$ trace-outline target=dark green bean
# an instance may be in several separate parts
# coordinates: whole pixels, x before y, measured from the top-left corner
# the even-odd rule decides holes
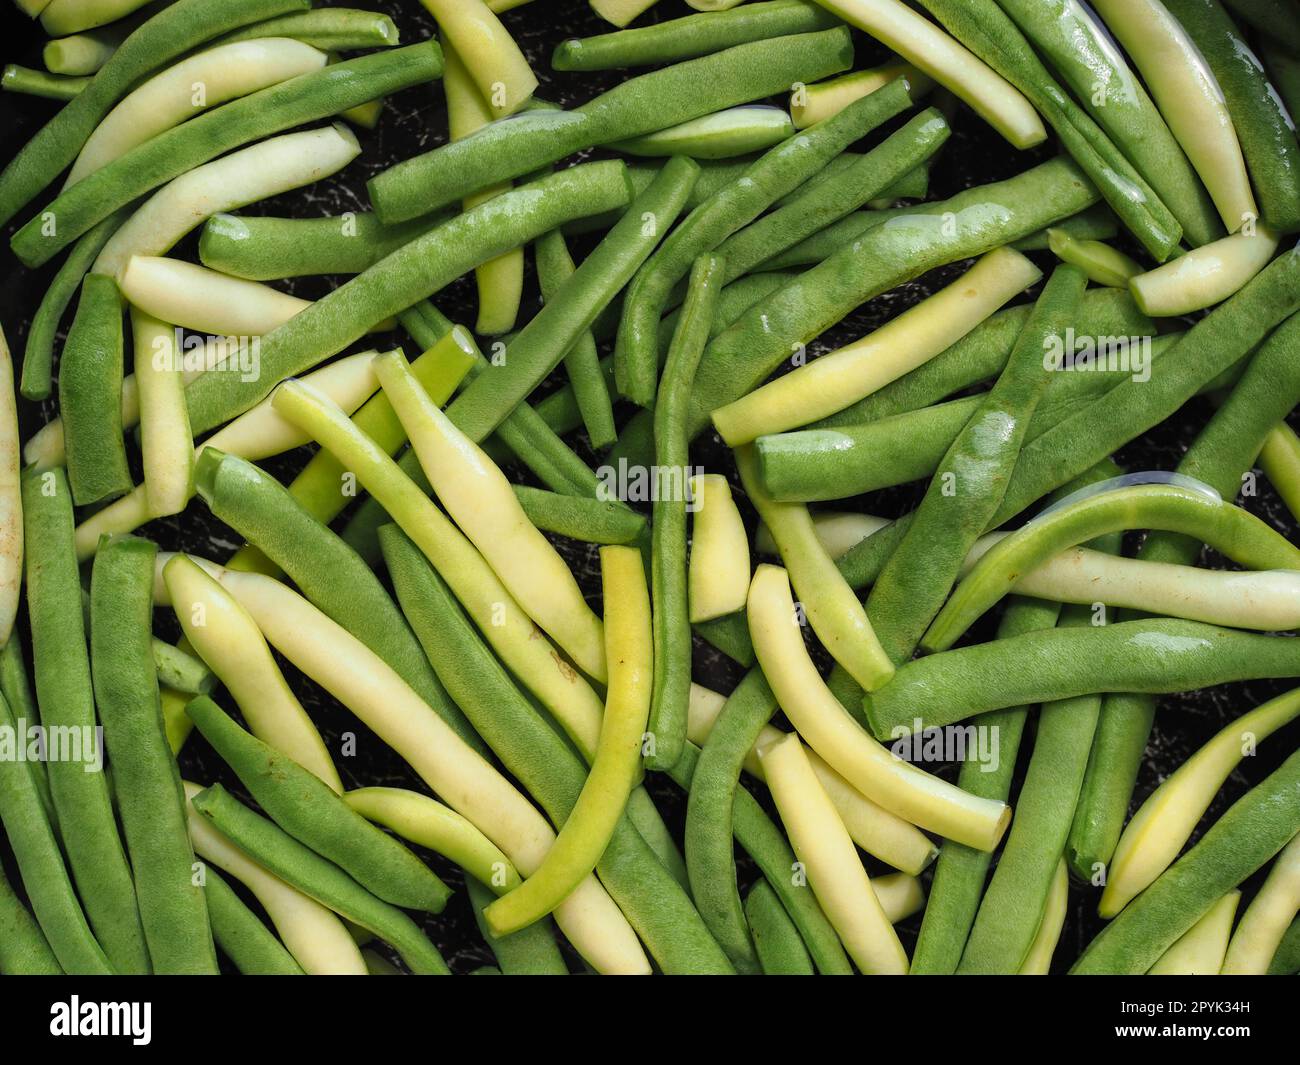
[[[221,950],[243,975],[304,975],[303,971],[287,950],[254,912],[242,900],[209,864],[204,871],[204,889],[214,938]]]
[[[95,694],[113,772],[113,784],[135,881],[135,896],[153,971],[158,974],[217,974],[218,969],[203,889],[194,882],[195,857],[189,836],[179,773],[165,734],[157,678],[150,650],[156,546],[150,541],[135,537],[116,537],[102,542],[94,560],[91,584],[91,660]]]
[[[333,51],[396,46],[399,40],[398,29],[388,16],[370,11],[330,7],[271,18],[221,37],[220,44],[269,37],[288,37],[327,51]]]
[[[418,695],[471,746],[483,754],[485,747],[442,687],[400,611],[371,569],[334,533],[305,510],[278,481],[252,463],[209,447],[203,450],[195,467],[195,487],[214,515],[262,551],[289,576],[306,598],[387,662]]]
[[[465,881],[475,921],[497,962],[499,973],[505,975],[568,975],[568,969],[556,943],[554,923],[549,916],[513,933],[499,937],[493,934],[482,915],[483,909],[497,897],[476,879],[467,875]]]
[[[687,605],[687,547],[688,435],[685,424],[694,377],[706,344],[725,270],[724,260],[706,253],[692,266],[689,293],[670,346],[653,422],[655,486],[653,501],[651,566],[652,580],[654,653],[653,660],[654,684],[647,731],[651,739],[644,754],[647,767],[664,770],[676,763],[685,742],[690,682],[691,633]]]
[[[1300,973],[1300,918],[1296,918],[1289,927],[1269,966],[1268,975],[1294,975]]]
[[[522,693],[482,641],[439,576],[415,546],[393,525],[380,530],[384,555],[402,607],[448,690],[511,774],[534,796],[554,823],[562,824],[576,801],[587,773],[579,756]],[[620,823],[597,868],[600,879],[665,973],[730,973],[732,968],[683,890],[625,817]]]
[[[42,726],[74,748],[48,763],[47,771],[63,845],[88,918],[114,969],[124,973],[146,973],[149,969],[148,953],[138,911],[129,865],[118,833],[105,773],[93,770],[93,761],[104,756],[95,738],[96,720],[74,537],[71,492],[62,469],[24,472],[22,484],[28,613],[31,625],[35,683]],[[84,959],[77,963],[63,961],[64,967],[75,972],[94,971]],[[47,936],[55,935],[53,929],[42,919]]]
[[[20,386],[21,395],[30,400],[43,400],[50,397],[52,385],[53,348],[58,325],[76,290],[102,248],[126,219],[131,210],[128,205],[103,220],[78,240],[51,282],[32,321],[26,342]]]
[[[159,685],[186,694],[206,694],[213,690],[219,683],[215,675],[202,660],[161,639],[153,638],[151,642],[151,656]]]
[[[1077,974],[1142,974],[1219,899],[1244,881],[1284,847],[1300,829],[1300,751],[1296,752],[1271,774],[1230,807],[1202,838],[1111,922],[1088,946],[1070,971]]]
[[[847,28],[840,28],[747,43],[630,79],[571,111],[536,111],[489,125],[472,137],[450,143],[391,167],[369,181],[370,200],[383,222],[403,221],[455,202],[489,185],[534,172],[577,151],[658,130],[723,109],[786,91],[797,81],[811,81],[849,68],[853,57]],[[603,205],[591,215],[611,209]]]
[[[754,884],[745,900],[744,912],[749,923],[758,956],[764,975],[813,975],[812,961],[796,927],[766,879]]]
[[[316,776],[240,727],[208,697],[199,697],[187,704],[186,713],[273,821],[293,837],[340,868],[377,897],[397,907],[441,913],[452,891],[412,851],[362,817]]]
[[[377,898],[338,867],[238,801],[218,783],[193,796],[192,807],[252,858],[291,885],[391,944],[416,975],[446,975],[450,973],[437,949],[411,919],[399,909]]]
[[[124,348],[122,325],[123,304],[115,281],[110,276],[91,274],[84,279],[78,307],[65,344],[59,375],[59,402],[64,425],[68,473],[75,503],[82,506],[120,495],[132,489],[133,482],[127,463],[121,412]]]
[[[693,897],[707,923],[740,973],[758,972],[760,966],[737,888],[732,821],[734,799],[743,762],[777,708],[776,700],[760,669],[754,668],[745,676],[725,704],[700,753],[689,792],[685,833],[685,853]]]

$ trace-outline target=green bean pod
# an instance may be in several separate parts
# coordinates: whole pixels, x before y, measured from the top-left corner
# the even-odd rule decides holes
[[[760,956],[756,952],[737,888],[732,825],[732,812],[742,764],[778,705],[760,669],[754,668],[747,674],[726,702],[715,726],[700,751],[688,799],[685,835],[687,868],[697,906],[740,973],[759,971]]]
[[[765,0],[747,4],[739,10],[703,12],[636,29],[630,29],[584,38],[572,38],[562,41],[552,53],[552,68],[559,71],[582,72],[651,65],[695,58],[748,42],[832,28],[840,21],[816,5],[802,0]]]
[[[209,866],[205,868],[203,887],[214,937],[218,946],[244,975],[304,975],[303,970],[276,937],[215,870]]]
[[[669,349],[661,393],[654,409],[654,467],[656,479],[653,507],[651,559],[654,645],[654,687],[648,729],[651,740],[646,750],[646,765],[652,769],[665,769],[675,764],[685,743],[690,677],[690,637],[686,561],[687,554],[688,438],[684,424],[694,376],[705,346],[725,270],[724,260],[708,254],[697,259],[691,271],[690,290]]]
[[[406,847],[371,824],[313,774],[238,726],[222,709],[206,697],[198,697],[187,706],[188,716],[237,775],[256,801],[280,827],[320,855],[333,862],[379,898],[397,907],[441,913],[452,891]]]
[[[214,515],[255,545],[289,576],[311,602],[377,653],[469,744],[482,752],[482,743],[464,717],[447,696],[396,605],[372,571],[330,529],[302,508],[279,482],[252,463],[209,447],[201,452],[196,469],[196,488]]]
[[[1142,974],[1219,899],[1237,886],[1279,852],[1300,829],[1300,751],[1295,754],[1229,808],[1201,839],[1094,938],[1071,969],[1072,974]]]
[[[383,95],[437,78],[442,68],[441,52],[431,41],[387,52],[375,53],[319,69],[226,103],[160,134],[133,149],[64,190],[46,209],[58,218],[57,229],[47,234],[39,217],[21,228],[10,241],[14,252],[29,266],[40,265],[112,212],[167,181],[234,148],[285,129],[324,118]]]
[[[221,44],[268,37],[286,37],[306,43],[326,51],[335,51],[396,46],[399,42],[399,33],[391,18],[378,12],[330,7],[270,18],[225,35],[219,40]]]
[[[115,970],[127,973],[148,973],[149,959],[128,862],[118,832],[105,775],[93,763],[104,755],[93,738],[96,721],[83,615],[82,594],[73,542],[72,494],[61,469],[25,472],[22,481],[27,597],[32,636],[35,683],[43,727],[79,740],[82,746],[73,756],[50,761],[47,771],[62,842],[90,922]],[[64,967],[79,972],[88,971],[85,961],[76,967],[64,960]],[[55,934],[42,920],[47,935]]]
[[[14,892],[0,869],[0,975],[63,975],[63,970],[39,926]]]
[[[59,376],[59,400],[65,428],[68,474],[76,504],[84,505],[123,494],[131,489],[133,482],[128,468],[120,414],[123,367],[122,301],[115,280],[103,275],[90,275],[83,281],[80,300],[66,343]]]
[[[464,274],[476,265],[530,241],[573,218],[626,205],[629,195],[623,163],[608,161],[577,166],[507,192],[453,218],[412,241],[294,316],[284,325],[261,339],[261,375],[249,382],[231,374],[204,374],[186,390],[192,427],[198,435],[252,407],[285,378],[313,366],[360,338],[375,322],[400,313]]]
[[[158,974],[217,974],[218,969],[204,894],[193,878],[195,859],[188,833],[179,773],[166,738],[150,644],[152,618],[155,544],[136,537],[117,537],[104,542],[96,555],[91,582],[91,659],[95,696],[113,769],[113,784],[134,875],[136,900],[153,971]]]
[[[1111,691],[1157,694],[1188,691],[1232,681],[1300,676],[1300,642],[1294,638],[1259,635],[1181,619],[1155,619],[1123,622],[1100,628],[1060,629],[983,643],[920,658],[902,667],[888,686],[867,696],[865,709],[874,735],[888,737],[953,723],[990,710]]]
[[[1300,918],[1296,918],[1290,925],[1269,966],[1268,975],[1294,975],[1300,973]]]
[[[405,221],[454,202],[482,188],[536,171],[579,150],[647,133],[729,107],[786,91],[793,82],[814,80],[849,68],[853,56],[847,30],[842,27],[813,33],[793,35],[747,43],[633,78],[571,111],[533,111],[484,128],[471,139],[450,143],[391,167],[370,180],[367,191],[379,217],[386,222]]]
[[[0,82],[0,89],[7,92],[13,92],[66,102],[72,100],[87,88],[93,79],[89,76],[79,77],[58,75],[16,64],[5,64]]]
[[[556,942],[553,921],[548,917],[515,932],[499,936],[494,933],[483,916],[483,910],[495,900],[495,894],[470,875],[465,882],[476,924],[496,959],[499,973],[503,975],[539,976],[546,975],[568,975],[568,968]]]
[[[0,173],[0,224],[6,223],[41,191],[53,185],[60,172],[72,163],[88,136],[127,90],[150,73],[224,31],[308,6],[306,0],[223,0],[215,4],[208,0],[179,0],[158,13],[130,35],[84,89],[39,130]]]
[[[646,530],[645,517],[628,508],[604,501],[560,494],[515,483],[513,490],[526,515],[537,528],[583,542],[602,544],[627,544],[643,535]]]
[[[812,961],[796,927],[767,881],[761,880],[754,884],[745,900],[744,909],[764,975],[813,975]]]
[[[208,218],[201,231],[198,248],[200,261],[209,268],[238,277],[261,281],[325,274],[358,274],[446,219],[442,216],[421,218],[391,226],[382,225],[372,212],[360,211],[324,218],[304,218],[218,214]]]

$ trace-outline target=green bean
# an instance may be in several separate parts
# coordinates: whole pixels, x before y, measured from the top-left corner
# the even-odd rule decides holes
[[[1032,308],[1028,304],[999,311],[939,355],[849,407],[814,424],[815,428],[858,425],[926,407],[969,387],[997,377],[1003,370]],[[1078,337],[1119,337],[1146,336],[1155,332],[1155,324],[1138,310],[1129,293],[1109,289],[1092,289],[1085,293],[1072,324]],[[1061,374],[1049,388],[1066,387],[1063,381],[1074,377],[1081,388],[1094,376],[1089,374]]]
[[[488,367],[449,405],[447,414],[453,423],[476,443],[485,438],[542,381],[590,327],[598,312],[623,288],[654,249],[678,215],[698,169],[689,159],[674,157],[646,191],[632,202],[622,219],[507,348],[502,365]]]
[[[1244,357],[1276,326],[1300,307],[1300,255],[1290,254],[1279,257],[1241,290],[1201,320],[1164,357],[1163,371],[1149,382],[1123,381],[1031,442],[1023,450],[995,523],[999,524],[1021,512],[1035,500],[1173,414],[1207,382]]]
[[[275,976],[304,975],[303,970],[276,937],[215,871],[209,867],[204,870],[204,889],[215,942],[242,974]]]
[[[5,64],[0,82],[0,90],[14,92],[67,102],[74,99],[90,85],[92,77],[78,77],[64,76],[30,68],[17,64]]]
[[[1287,233],[1300,229],[1300,148],[1294,123],[1260,63],[1231,17],[1216,0],[1169,0],[1168,8],[1179,21],[1202,54],[1221,89],[1239,139],[1263,222],[1278,232]]]
[[[187,706],[187,714],[274,822],[304,845],[335,864],[379,898],[397,907],[441,913],[452,891],[406,847],[370,823],[313,774],[238,726],[222,709],[206,697],[198,697]]]
[[[1070,971],[1076,974],[1143,973],[1223,895],[1235,888],[1281,850],[1300,829],[1300,805],[1294,798],[1300,787],[1300,752],[1296,752],[1228,809],[1200,840],[1136,899],[1091,942]]]
[[[886,737],[953,723],[990,710],[1111,691],[1157,694],[1186,691],[1239,680],[1300,676],[1300,644],[1293,638],[1261,635],[1178,619],[1154,619],[1122,622],[1101,628],[1061,629],[978,644],[917,659],[901,668],[892,683],[867,697],[866,710],[873,734]]]
[[[694,632],[716,649],[740,665],[749,668],[755,663],[753,647],[743,612],[724,617],[696,623],[692,626]]]
[[[586,775],[580,758],[524,696],[485,647],[445,585],[416,548],[392,526],[380,531],[386,559],[403,609],[451,694],[508,770],[533,794],[555,823],[562,824],[571,812]],[[601,879],[665,973],[730,972],[732,968],[683,891],[627,820],[622,819],[596,869]]]
[[[1284,104],[1292,115],[1300,112],[1300,48],[1288,51],[1266,39],[1259,42],[1267,71]]]
[[[794,128],[787,113],[782,109],[766,105],[742,105],[720,111],[641,136],[613,142],[607,146],[612,151],[640,157],[684,156],[695,159],[728,159],[767,150],[794,133]]]
[[[910,970],[913,974],[948,975],[955,974],[978,910],[992,854],[947,839],[942,845]],[[1019,706],[993,712],[976,719],[978,727],[995,731],[999,738],[999,762],[990,773],[986,765],[970,758],[962,762],[957,785],[972,794],[997,801],[1007,802],[1029,707]],[[997,632],[1000,640],[1055,625],[1060,605],[1016,596],[1007,607]]]
[[[216,687],[218,682],[215,676],[202,660],[175,646],[153,637],[151,641],[151,657],[159,685],[173,690],[192,695],[209,693]]]
[[[792,191],[855,140],[906,109],[910,104],[906,83],[899,81],[861,100],[814,127],[793,136],[760,157],[741,177],[729,184],[695,210],[665,241],[634,279],[625,296],[615,351],[615,377],[620,393],[643,406],[650,406],[654,398],[657,361],[656,329],[674,286],[684,277],[697,257],[708,252],[754,219],[779,198]]]
[[[68,874],[55,832],[43,809],[37,780],[36,763],[26,758],[0,758],[0,817],[37,922],[60,966],[71,974],[106,975],[114,971],[89,927]],[[36,722],[16,717],[8,702],[0,697],[0,726],[11,732],[23,724],[30,729]]]
[[[742,763],[777,708],[776,700],[760,669],[752,668],[725,703],[716,725],[701,749],[691,783],[685,829],[685,852],[693,897],[714,934],[741,974],[760,971],[760,956],[756,953],[736,883],[732,814]]]
[[[0,975],[63,975],[63,970],[39,926],[18,898],[0,868]]]
[[[423,975],[449,975],[449,970],[437,949],[405,913],[370,893],[344,871],[238,801],[218,783],[195,795],[190,801],[196,811],[247,854],[277,876],[352,922],[360,925],[391,944],[415,974]]]
[[[1060,222],[1055,228],[1062,230],[1075,239],[1084,240],[1107,240],[1117,236],[1118,230],[1116,217],[1107,204],[1101,203]],[[1018,251],[1046,250],[1048,246],[1047,229],[1013,242],[1013,247]]]
[[[589,330],[582,333],[564,357],[565,370],[592,449],[599,450],[611,445],[616,437],[611,399],[600,364],[594,337]],[[543,300],[550,301],[576,270],[561,230],[555,230],[538,238],[534,246],[535,262]]]
[[[640,751],[649,712],[653,677],[649,591],[640,552],[628,546],[610,546],[600,549],[606,647],[610,666],[605,709],[596,749],[589,759],[592,768],[557,838],[540,866],[519,886],[506,893],[483,912],[492,931],[508,935],[548,915],[597,865],[626,809],[628,798],[641,776]]]
[[[494,933],[483,916],[484,909],[494,901],[496,895],[472,876],[467,876],[465,883],[476,923],[497,962],[499,973],[505,975],[568,975],[568,969],[556,943],[553,923],[548,916],[515,932],[499,936]]]
[[[39,713],[24,659],[24,642],[20,630],[15,628],[9,639],[0,650],[0,693],[15,717],[20,720],[35,722],[39,720]],[[38,794],[47,819],[52,826],[57,826],[57,817],[51,796],[44,761],[28,762],[32,769],[33,782]]]
[[[706,425],[711,411],[747,393],[772,373],[791,352],[791,345],[809,341],[868,299],[940,265],[984,253],[1088,207],[1097,197],[1084,175],[1066,159],[1055,159],[1008,181],[967,190],[946,201],[908,209],[804,273],[745,314],[710,343],[702,363],[693,398],[691,429],[696,433]]]
[[[126,219],[130,208],[123,208],[99,223],[79,240],[59,269],[42,299],[28,332],[23,362],[20,390],[24,397],[31,400],[43,400],[49,398],[51,390],[54,340],[60,320],[74,293],[102,248]]]
[[[746,788],[736,788],[732,811],[733,833],[737,842],[748,853],[778,896],[795,924],[818,970],[826,975],[848,975],[852,969],[838,936],[806,883],[797,883],[793,875],[796,859],[785,836]],[[683,757],[667,772],[678,786],[689,792],[701,749],[689,742],[683,747]]]
[[[223,0],[215,4],[207,0],[180,0],[164,9],[130,35],[85,88],[64,107],[21,149],[0,175],[0,225],[9,221],[35,196],[52,185],[60,172],[71,163],[94,128],[130,87],[158,68],[224,31],[306,6],[305,0]]]
[[[744,912],[749,924],[763,975],[813,975],[812,961],[796,927],[766,879],[754,884],[745,900]]]
[[[793,267],[816,265],[890,218],[909,213],[909,207],[895,207],[882,210],[875,209],[856,211],[829,225],[758,266],[762,271],[787,270]]]
[[[1073,319],[1088,281],[1084,273],[1064,264],[1053,272],[1010,355],[1006,367],[991,392],[982,400],[940,462],[937,476],[932,480],[905,535],[879,575],[866,602],[867,613],[885,649],[897,665],[911,658],[927,627],[943,607],[959,576],[963,561],[997,509],[1034,412],[1049,384],[1049,373],[1044,369],[1042,353],[1052,339],[1061,337]]]
[[[1300,551],[1259,519],[1220,498],[1174,484],[1142,484],[1100,492],[1043,515],[1010,535],[984,555],[957,587],[926,633],[921,645],[929,652],[947,650],[985,610],[1010,589],[1018,577],[1059,552],[1098,536],[1134,528],[1147,528],[1191,535],[1223,553],[1231,560],[1249,569],[1300,569]],[[1006,581],[1009,570],[1016,575]]]
[[[1269,432],[1300,399],[1300,367],[1293,356],[1300,333],[1300,318],[1292,317],[1270,337],[1250,361],[1241,381],[1190,446],[1178,466],[1178,472],[1209,484],[1225,498],[1234,498]],[[1104,702],[1090,763],[1066,855],[1076,873],[1088,879],[1111,860],[1124,823],[1155,712],[1155,699],[1139,694],[1113,694]],[[1195,561],[1201,545],[1186,536],[1159,532],[1148,535],[1137,557],[1155,562],[1189,565]]]
[[[441,55],[435,44],[426,42],[387,52],[375,53],[313,71],[222,105],[151,138],[64,190],[46,209],[59,220],[57,228],[47,232],[40,216],[20,229],[10,241],[14,252],[29,266],[40,265],[115,210],[173,178],[232,149],[277,132],[335,114],[376,97],[437,78],[442,69]]]
[[[623,164],[609,160],[571,168],[507,192],[451,219],[409,243],[290,319],[287,323],[261,339],[261,376],[248,382],[230,374],[204,374],[186,390],[194,433],[207,431],[249,408],[267,395],[278,382],[329,357],[363,335],[374,322],[403,311],[481,263],[561,225],[566,219],[625,205],[628,193]]]
[[[675,881],[686,891],[690,891],[689,876],[684,858],[672,834],[651,797],[644,787],[636,787],[629,797],[626,813],[629,820]]]
[[[918,114],[873,151],[859,157],[851,166],[841,167],[831,179],[806,185],[803,194],[733,234],[720,245],[717,252],[727,260],[727,280],[734,280],[853,211],[889,187],[904,174],[910,173],[942,147],[951,132],[941,113],[932,108]]]
[[[372,212],[360,211],[322,218],[299,218],[216,214],[206,220],[199,239],[199,258],[205,266],[233,276],[262,281],[323,274],[359,274],[445,219],[440,214],[390,226],[381,224]]]
[[[1077,239],[1064,230],[1056,227],[1050,227],[1047,231],[1049,249],[1060,261],[1076,266],[1087,274],[1089,280],[1098,285],[1124,289],[1129,287],[1129,282],[1143,273],[1145,269],[1129,256],[1100,241]],[[1140,305],[1144,311],[1151,314],[1151,307],[1144,301]]]
[[[785,91],[794,81],[811,80],[848,68],[852,59],[847,30],[840,28],[748,43],[633,78],[572,111],[536,111],[490,125],[470,139],[450,143],[391,167],[368,182],[369,197],[381,220],[391,223],[417,217],[500,181],[531,173],[579,150],[661,129],[718,110]]]
[[[560,494],[523,485],[512,485],[516,497],[530,520],[537,528],[584,542],[603,544],[627,544],[639,538],[646,530],[645,518],[637,512],[610,502]]]
[[[326,51],[337,51],[396,46],[399,42],[399,33],[391,18],[378,12],[340,8],[324,8],[267,19],[223,36],[218,43],[273,37],[286,37],[304,42]]]
[[[84,279],[76,314],[66,342],[59,379],[59,399],[65,428],[68,474],[76,504],[84,505],[123,494],[132,487],[120,416],[123,369],[122,299],[113,278],[93,273]]]
[[[838,25],[840,21],[814,4],[798,0],[768,0],[747,4],[741,10],[695,14],[644,27],[584,38],[573,38],[562,41],[552,53],[552,68],[561,71],[592,71],[667,63],[706,55],[737,45],[769,38],[826,29]]]
[[[115,969],[127,973],[148,973],[149,959],[129,867],[118,832],[95,733],[95,710],[73,535],[71,492],[62,469],[24,473],[22,485],[27,594],[36,686],[42,726],[78,746],[65,757],[50,761],[47,770],[62,842],[91,925]],[[75,965],[64,960],[64,968],[87,972],[85,961]],[[55,934],[42,920],[47,935]]]
[[[654,478],[651,565],[654,606],[654,688],[648,728],[651,740],[646,750],[646,765],[652,769],[665,769],[676,763],[685,741],[690,679],[690,637],[686,562],[687,550],[688,438],[684,423],[694,376],[705,346],[725,270],[724,260],[704,254],[692,266],[689,293],[669,349],[660,397],[654,408]]]
[[[999,5],[1068,84],[1078,102],[1105,132],[1176,218],[1193,248],[1219,238],[1224,233],[1218,214],[1174,136],[1133,71],[1106,36],[1096,16],[1074,0],[1052,0],[1045,4],[1014,0],[997,0]]]
[[[1034,48],[994,0],[923,0],[923,5],[968,46],[1021,90],[1050,124],[1065,147],[1118,216],[1157,262],[1164,262],[1177,247],[1183,229],[1167,205],[1095,121],[1068,96],[1036,54]]]
[[[1300,972],[1300,918],[1296,918],[1290,925],[1269,966],[1268,975],[1294,975]]]
[[[194,854],[187,831],[179,774],[165,735],[158,694],[158,683],[149,645],[152,618],[155,545],[135,537],[117,537],[104,543],[96,556],[91,583],[91,652],[95,695],[113,765],[113,783],[134,874],[136,900],[153,971],[160,974],[216,974],[218,970],[203,892],[192,880]]]
[[[202,451],[196,469],[196,488],[215,517],[235,529],[283,570],[311,602],[373,650],[471,746],[483,753],[482,742],[442,688],[415,638],[378,578],[329,528],[303,508],[275,479],[252,463],[209,447]]]

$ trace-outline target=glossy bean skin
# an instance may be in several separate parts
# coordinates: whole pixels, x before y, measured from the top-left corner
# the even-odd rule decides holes
[[[1066,159],[1055,159],[1006,182],[970,189],[946,201],[910,209],[862,236],[776,292],[711,341],[702,362],[693,401],[690,425],[693,434],[705,428],[712,410],[738,398],[758,385],[801,345],[807,343],[863,302],[939,265],[981,254],[1086,208],[1095,202],[1096,194],[1082,172]]]
[[[72,537],[72,495],[62,469],[26,473],[22,479],[27,598],[31,626],[35,684],[43,727],[72,729],[82,736],[93,735],[96,719],[79,578]],[[87,761],[63,759],[49,762],[47,771],[62,842],[89,920],[115,970],[128,973],[148,973],[149,959],[127,858],[119,836],[104,772],[87,772]]]
[[[572,218],[625,206],[630,196],[622,163],[602,162],[575,167],[505,193],[434,228],[335,290],[261,340],[261,374],[255,381],[239,381],[234,375],[204,374],[186,391],[192,426],[196,435],[217,426],[259,402],[280,380],[313,366],[363,336],[375,322],[405,310],[484,261],[531,240]]]
[[[159,13],[129,37],[97,73],[90,83],[28,142],[0,174],[0,222],[7,222],[43,189],[51,185],[64,168],[71,164],[90,133],[124,93],[135,83],[161,66],[222,32],[305,7],[305,0],[225,0],[217,5],[204,0],[184,0]]]
[[[137,906],[154,973],[216,975],[218,970],[204,893],[194,881],[195,857],[188,833],[179,773],[166,736],[150,644],[152,621],[155,544],[136,536],[109,539],[96,554],[91,583],[91,662],[96,700],[113,769],[113,784],[134,875]]]
[[[222,709],[206,697],[198,697],[187,706],[187,714],[249,790],[255,800],[280,827],[320,855],[331,860],[379,898],[398,907],[440,913],[452,891],[406,847],[371,824],[313,774],[238,726]]]
[[[316,853],[270,821],[243,805],[220,785],[213,785],[190,799],[195,810],[249,856],[282,879],[341,915],[391,943],[416,975],[449,975],[449,971],[436,947],[404,912],[374,896],[337,866]]]
[[[814,80],[849,68],[853,58],[847,29],[839,28],[748,43],[631,79],[570,112],[537,111],[490,125],[471,140],[451,143],[405,161],[376,176],[367,184],[371,201],[382,220],[389,223],[414,218],[494,183],[528,174],[584,148],[647,133],[725,108],[786,91],[793,82]]]
[[[436,45],[427,42],[388,52],[374,53],[308,73],[224,104],[152,138],[64,190],[47,209],[59,217],[57,235],[44,235],[39,218],[20,229],[10,241],[14,252],[29,266],[40,265],[112,212],[193,167],[259,137],[330,116],[348,108],[405,87],[434,80],[441,72],[441,54]]]
[[[1230,807],[1199,841],[1132,903],[1094,939],[1071,969],[1072,974],[1142,974],[1223,895],[1232,890],[1283,848],[1300,828],[1300,752],[1296,752],[1271,774]]]
[[[920,720],[922,728],[950,724],[987,711],[1107,691],[1162,693],[1191,690],[1241,680],[1300,676],[1300,643],[1295,638],[1266,636],[1176,619],[1124,621],[1107,627],[1054,630],[974,645],[914,660],[899,670],[891,684],[866,698],[866,712],[874,734],[888,737],[897,726],[912,732]]]

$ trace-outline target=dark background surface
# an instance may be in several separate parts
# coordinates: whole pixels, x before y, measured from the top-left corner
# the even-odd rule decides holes
[[[375,172],[445,141],[446,122],[440,85],[411,88],[388,101],[376,131],[357,130],[363,154],[338,175],[315,186],[248,207],[242,213],[314,216],[368,208],[364,184]],[[1163,698],[1135,799],[1139,801],[1228,721],[1286,688],[1281,682],[1233,685]],[[569,74],[550,71],[550,52],[561,39],[611,31],[581,0],[539,0],[501,16],[540,78],[539,97],[571,107],[622,81],[624,72]],[[341,733],[356,733],[356,756],[335,758],[346,786],[393,785],[427,791],[405,764],[337,703],[281,659],[287,678],[335,752]],[[1052,154],[1051,147],[1019,154],[963,107],[954,118],[954,134],[933,167],[932,199],[1019,173]],[[41,205],[35,203],[5,230],[6,245],[0,253],[0,315],[16,361],[20,360],[28,325],[58,262],[38,271],[25,270],[7,249],[7,237]],[[952,280],[969,265],[958,262],[869,302],[809,347],[814,356],[859,337]],[[1208,402],[1196,399],[1175,418],[1118,452],[1117,459],[1127,470],[1171,469],[1212,412]],[[152,523],[143,530],[167,550],[187,550],[222,562],[243,541],[215,520],[200,500],[178,518]],[[425,917],[426,928],[456,973],[494,962],[475,926],[464,891],[459,889],[442,915]],[[1208,825],[1252,784],[1266,776],[1300,741],[1300,724],[1295,723],[1269,740],[1234,773],[1205,818]],[[60,105],[31,97],[0,96],[0,128],[5,162]],[[1072,883],[1070,915],[1055,958],[1054,971],[1064,971],[1101,926],[1094,909],[1099,890]],[[200,737],[193,737],[180,755],[183,776],[204,784],[219,780],[242,794],[241,786]],[[387,11],[398,25],[404,44],[433,34],[433,21],[415,1],[355,0],[349,5]],[[43,35],[6,3],[4,10],[11,26],[5,60],[39,68]],[[729,691],[744,671],[696,639],[694,680],[720,691]],[[911,485],[834,505],[894,517],[918,503],[925,485]],[[593,603],[600,597],[595,548],[557,539]],[[663,777],[650,776],[646,783],[679,841],[685,813],[684,795]],[[473,326],[475,291],[470,277],[436,295],[436,305],[455,320]],[[1258,496],[1241,502],[1294,539],[1295,523],[1261,475]],[[727,449],[711,434],[697,442],[691,462],[728,475],[740,493]],[[38,405],[19,400],[25,437],[53,414],[54,402]],[[317,298],[340,280],[308,277],[280,286],[302,297]],[[691,13],[682,0],[661,0],[637,25]],[[874,65],[887,55],[877,43],[856,33],[857,67]],[[286,481],[307,460],[307,449],[263,464]],[[459,888],[459,870],[438,856],[426,855],[440,875]],[[155,630],[170,639],[180,635],[173,616],[159,610]],[[530,263],[521,324],[539,300]],[[742,892],[757,875],[756,868],[737,852]],[[898,928],[910,953],[920,921],[919,914]],[[418,353],[408,337],[369,338],[371,346],[402,343],[411,355]],[[196,261],[192,236],[171,254]],[[570,442],[594,465],[597,459],[580,436]],[[1032,724],[1021,750],[1020,774],[1032,745]],[[12,881],[18,883],[9,855],[3,856]],[[1051,261],[1044,253],[1033,253],[1042,266]],[[754,790],[771,812],[764,789]],[[632,412],[619,409],[620,425]],[[976,636],[988,638],[987,621]],[[575,973],[582,963],[570,952]],[[955,765],[940,773],[955,778]],[[574,243],[577,257],[586,246]]]

